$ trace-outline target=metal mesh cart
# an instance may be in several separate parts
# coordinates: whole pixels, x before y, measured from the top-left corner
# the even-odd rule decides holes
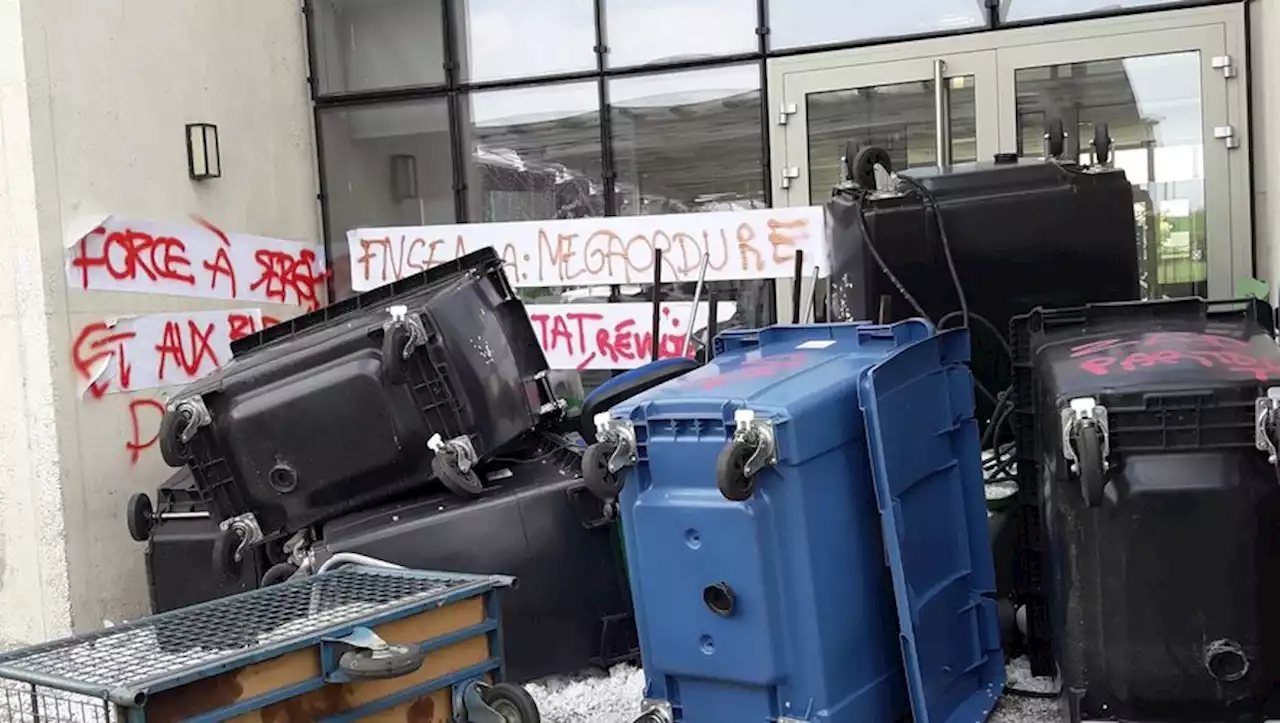
[[[317,575],[154,616],[87,635],[43,644],[0,656],[0,723],[131,723],[243,721],[286,723],[368,720],[443,723],[538,723],[538,710],[524,689],[503,684],[497,589],[515,584],[510,577],[414,571],[361,564],[341,567]]]

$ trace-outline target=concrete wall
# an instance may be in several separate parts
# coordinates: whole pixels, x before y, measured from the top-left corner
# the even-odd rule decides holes
[[[195,213],[228,230],[318,243],[315,159],[301,11],[295,0],[0,0],[0,151],[8,181],[0,183],[0,338],[20,341],[0,352],[5,397],[0,402],[0,545],[5,562],[0,591],[0,638],[34,640],[147,612],[142,546],[128,538],[122,514],[127,496],[134,491],[151,491],[170,474],[153,445],[135,463],[126,445],[134,436],[129,410],[132,395],[111,395],[96,401],[81,401],[71,357],[72,340],[85,325],[120,315],[235,307],[234,303],[149,295],[69,292],[63,274],[64,246],[110,214],[189,225]],[[184,124],[199,121],[218,125],[224,178],[195,184],[187,178]],[[296,308],[263,308],[268,315],[287,318]],[[145,440],[159,419],[139,417]],[[21,7],[20,30],[11,21]],[[19,300],[16,314],[5,296]]]
[[[70,631],[69,584],[65,553],[61,471],[58,464],[59,452],[49,319],[56,316],[46,281],[55,274],[41,241],[36,186],[49,184],[47,169],[37,168],[32,154],[36,147],[48,147],[48,131],[32,122],[31,107],[47,100],[46,89],[28,82],[29,56],[23,33],[30,25],[17,0],[0,0],[0,240],[0,378],[0,650],[17,642],[63,635]]]

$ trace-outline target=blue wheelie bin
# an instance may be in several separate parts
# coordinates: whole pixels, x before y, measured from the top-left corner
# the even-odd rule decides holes
[[[594,488],[620,488],[619,505],[647,684],[639,723],[891,723],[912,714],[916,723],[972,723],[988,717],[1004,682],[985,506],[966,331],[935,332],[926,321],[908,321],[890,325],[846,324],[777,327],[721,335],[713,362],[629,399],[597,417],[597,440],[585,454],[583,473],[601,480]]]

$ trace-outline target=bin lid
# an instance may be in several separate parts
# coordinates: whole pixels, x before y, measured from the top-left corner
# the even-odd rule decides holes
[[[903,657],[915,723],[970,723],[986,719],[1002,694],[1005,676],[994,593],[995,579],[988,527],[971,373],[968,368],[969,332],[959,329],[943,332],[900,348],[862,373],[859,382],[859,402],[864,414],[883,535],[895,593]]]

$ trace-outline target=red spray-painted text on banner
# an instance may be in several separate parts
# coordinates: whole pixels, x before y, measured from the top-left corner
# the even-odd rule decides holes
[[[99,398],[107,394],[186,384],[214,371],[231,358],[230,343],[276,322],[255,309],[231,311],[209,311],[150,315],[89,324],[79,330],[72,345],[72,361],[84,393],[93,398]]]
[[[198,218],[195,228],[117,218],[112,216],[74,242],[69,249],[66,271],[70,287],[82,290],[132,292],[291,305],[310,310],[318,308],[326,274],[322,248],[308,244],[240,234],[229,234]]]
[[[530,305],[526,309],[552,369],[629,369],[642,366],[652,361],[653,321],[652,305],[645,303],[595,304],[568,304]],[[662,305],[660,311],[661,325],[659,331],[660,358],[695,355],[694,344],[684,345],[690,318],[691,302],[670,302]],[[701,303],[693,324],[696,333],[706,328],[708,317],[708,304]],[[732,302],[717,303],[719,323],[723,323],[733,316],[737,305]]]
[[[357,291],[370,290],[436,266],[481,248],[493,247],[505,262],[508,278],[516,287],[553,287],[642,283],[653,278],[656,251],[662,250],[663,281],[696,281],[706,258],[706,281],[784,278],[793,276],[796,253],[803,250],[807,275],[814,267],[823,278],[828,272],[824,212],[821,207],[809,207],[644,216],[558,220],[542,222],[491,223],[443,226],[358,229],[347,232],[353,288]]]
[[[1273,357],[1262,354],[1247,341],[1232,337],[1207,333],[1167,332],[1153,332],[1134,338],[1123,339],[1117,338],[1103,339],[1071,348],[1071,358],[1080,359],[1079,365],[1082,370],[1096,376],[1127,373],[1161,366],[1194,365],[1223,372],[1250,376],[1262,382],[1280,377],[1280,363]]]

